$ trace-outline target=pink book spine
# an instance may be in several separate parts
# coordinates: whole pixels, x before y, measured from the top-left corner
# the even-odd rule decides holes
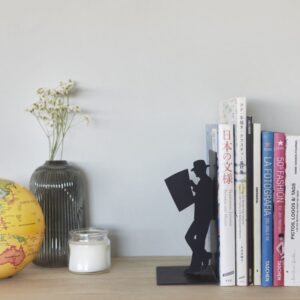
[[[274,269],[273,276],[273,286],[284,286],[284,249],[283,245],[284,241],[284,228],[285,220],[284,222],[285,206],[285,168],[286,164],[285,159],[285,145],[286,145],[284,133],[274,133],[274,233],[273,231],[274,236],[273,265]]]

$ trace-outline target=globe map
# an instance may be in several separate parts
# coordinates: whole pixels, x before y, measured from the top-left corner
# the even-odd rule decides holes
[[[44,231],[45,227],[43,214],[40,206],[32,193],[23,187],[11,181],[0,179],[0,279],[12,276],[21,270],[34,259],[42,243],[44,236]]]

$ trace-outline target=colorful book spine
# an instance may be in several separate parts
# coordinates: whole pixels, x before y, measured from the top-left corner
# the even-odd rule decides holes
[[[273,286],[273,170],[274,148],[274,136],[273,132],[268,132],[264,131],[262,134],[262,277],[261,281],[262,286]]]
[[[221,102],[220,107],[220,123],[234,124],[235,136],[234,140],[235,144],[235,193],[236,215],[236,281],[238,286],[248,286],[248,248],[247,225],[247,174],[246,141],[246,130],[247,126],[246,121],[246,97],[237,97]]]
[[[273,282],[273,286],[283,286],[284,282],[284,249],[283,245],[284,241],[284,219],[285,191],[285,134],[276,132],[274,135],[274,196],[274,224],[273,261],[274,265]]]
[[[253,242],[254,252],[254,285],[261,285],[261,124],[255,123],[253,125],[253,232],[254,238]]]
[[[286,135],[286,176],[285,187],[286,185],[285,194],[285,232],[284,239],[285,237],[284,246],[284,286],[300,286],[300,230],[299,226],[300,222],[300,136],[290,136]]]
[[[247,141],[247,145],[246,149],[247,155],[247,219],[248,251],[248,284],[253,284],[253,254],[254,256],[253,249],[254,238],[253,233],[253,164],[252,166],[253,158],[253,125],[252,116],[247,116],[247,135],[246,133]]]
[[[218,155],[218,177],[219,187],[218,194],[219,216],[219,224],[220,260],[219,264],[220,268],[220,286],[234,286],[236,282],[235,259],[235,214],[234,191],[234,136],[233,125],[223,124],[219,124]]]

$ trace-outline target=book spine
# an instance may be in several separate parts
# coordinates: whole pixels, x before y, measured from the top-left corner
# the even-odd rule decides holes
[[[237,279],[237,286],[248,286],[248,263],[247,259],[248,255],[247,241],[247,179],[246,166],[247,162],[246,157],[246,99],[242,97],[237,99],[235,127],[235,178],[236,224],[236,257]]]
[[[206,130],[206,141],[207,157],[207,161],[209,161],[209,151],[211,150],[215,152],[219,151],[218,150],[218,124],[207,124],[205,128]]]
[[[219,116],[221,123],[232,124],[234,125],[235,136],[234,140],[235,144],[235,197],[236,219],[236,280],[238,286],[248,286],[248,269],[247,226],[247,170],[246,163],[247,165],[246,149],[246,97],[238,97],[229,99],[220,103],[219,110]]]
[[[217,216],[218,212],[217,194],[218,190],[217,175],[217,162],[218,140],[218,124],[206,124],[205,128],[206,130],[206,144],[207,154],[206,156],[210,166],[209,169],[209,176],[213,181],[213,197],[214,201],[213,206],[213,213],[215,217],[211,223],[209,227],[208,236],[209,243],[206,243],[207,251],[213,253],[213,256],[211,260],[211,264],[217,267],[213,268],[218,272],[217,268],[219,264],[217,260],[218,260],[219,243],[218,222]]]
[[[273,132],[263,132],[262,135],[262,280],[262,286],[273,286],[273,170],[274,148],[274,137]]]
[[[285,206],[285,230],[284,253],[284,286],[300,286],[300,242],[299,221],[300,191],[300,137],[290,136],[286,136],[286,173]]]
[[[219,164],[218,175],[219,189],[218,193],[219,215],[220,251],[220,286],[234,286],[236,281],[235,260],[235,225],[234,192],[234,138],[233,125],[223,124],[219,124],[219,138],[218,143],[219,147],[218,152],[218,158]]]
[[[253,158],[253,125],[252,116],[247,116],[247,145],[246,149],[247,153],[247,224],[248,246],[248,284],[252,284],[253,282],[253,237],[253,181],[253,164],[252,166]]]
[[[273,282],[274,286],[283,286],[284,282],[284,255],[283,251],[284,235],[284,214],[285,192],[285,133],[274,133],[274,199],[274,219],[273,254],[274,271],[273,276]]]
[[[254,123],[253,126],[253,219],[254,251],[254,285],[261,285],[261,124]]]

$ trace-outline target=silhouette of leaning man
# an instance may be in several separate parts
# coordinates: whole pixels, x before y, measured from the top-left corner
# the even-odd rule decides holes
[[[198,160],[193,163],[194,167],[191,169],[200,180],[196,185],[193,181],[190,181],[194,194],[194,201],[195,205],[194,212],[194,220],[186,234],[185,238],[193,253],[190,267],[184,272],[187,274],[196,275],[208,266],[209,259],[213,256],[205,250],[205,241],[206,237],[209,227],[210,222],[213,218],[213,211],[212,207],[213,197],[213,181],[206,173],[207,166],[204,160]]]

